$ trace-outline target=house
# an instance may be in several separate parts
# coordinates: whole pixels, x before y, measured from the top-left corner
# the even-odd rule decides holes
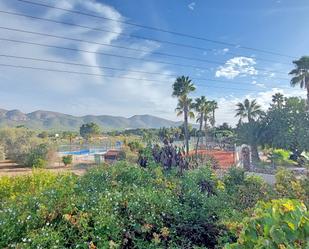
[[[123,153],[125,152],[118,150],[108,150],[104,155],[104,161],[108,163],[112,163],[118,160],[121,160],[123,157]]]

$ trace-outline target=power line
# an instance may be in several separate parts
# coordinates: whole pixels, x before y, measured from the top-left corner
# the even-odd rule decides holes
[[[179,75],[173,74],[167,74],[154,72],[150,72],[137,70],[131,70],[120,68],[111,67],[103,66],[98,66],[72,62],[55,60],[46,59],[31,57],[20,56],[4,54],[0,54],[0,57],[10,58],[17,59],[27,60],[52,63],[77,66],[92,68],[97,68],[111,70],[116,71],[129,72],[146,74],[151,75],[156,75],[170,77],[179,77]],[[194,77],[191,79],[201,81],[209,81],[221,83],[233,84],[237,85],[244,84],[244,82],[234,82],[219,80],[207,78],[198,78]],[[285,87],[279,87],[285,89],[289,89],[291,88]],[[273,87],[275,88],[277,86],[267,86],[269,87]]]
[[[54,35],[46,33],[37,32],[21,29],[11,28],[0,26],[0,29],[4,29],[6,30],[24,33],[37,35],[41,36],[52,37],[54,38],[67,40],[87,43],[115,47],[115,45],[110,45],[91,41],[80,39],[73,38],[62,36]],[[136,59],[163,64],[178,66],[185,67],[195,68],[201,69],[208,70],[208,68],[200,67],[200,66],[184,64],[180,64],[163,61],[145,59],[127,56],[122,56],[123,58],[132,59],[136,60]],[[255,69],[269,73],[274,73],[287,75],[287,72],[275,71],[256,67]],[[205,62],[213,64],[221,65],[224,63],[222,62],[207,60],[202,60]],[[113,54],[105,53],[101,53],[108,56],[114,56]],[[134,50],[140,51],[142,50],[135,49]],[[124,48],[126,47],[121,47]],[[285,78],[280,78],[283,79]]]
[[[118,20],[111,18],[105,17],[101,15],[97,15],[84,12],[75,10],[72,10],[64,8],[54,6],[42,3],[34,2],[26,0],[16,0],[24,3],[43,7],[55,9],[72,13],[91,17],[107,20],[116,22],[133,26],[139,27],[156,31],[189,38],[195,39],[218,44],[248,50],[250,50],[263,53],[270,54],[278,56],[296,59],[296,57],[294,56],[289,55],[271,51],[263,49],[255,48],[247,46],[242,46],[237,44],[225,42],[220,41],[203,37],[196,36],[184,33],[167,30],[161,28],[148,26],[135,23],[133,23],[126,21]]]
[[[43,71],[54,72],[64,73],[81,75],[103,77],[113,78],[126,79],[144,81],[155,82],[162,83],[166,83],[170,84],[171,82],[148,79],[134,78],[133,77],[119,76],[110,75],[102,74],[89,73],[77,71],[63,70],[46,68],[38,67],[27,66],[19,65],[15,65],[0,63],[0,66],[5,67],[15,68],[22,69],[27,69]],[[224,87],[214,86],[208,86],[200,84],[194,84],[201,87],[211,88],[224,89],[225,89],[241,91],[247,91],[254,92],[258,93],[260,91],[252,90],[253,89],[237,88]]]
[[[38,17],[30,15],[19,13],[0,10],[0,14],[1,13],[18,16],[51,22],[59,24],[73,26],[95,31],[113,33],[122,36],[151,41],[161,43],[165,43],[171,45],[183,47],[205,51],[209,51],[214,52],[214,50],[209,48],[199,47],[181,43],[178,43],[162,40],[150,38],[129,34],[113,31],[105,29],[76,24],[62,21],[58,21],[53,19]],[[196,58],[189,57],[170,54],[157,52],[153,52],[148,50],[143,50],[114,45],[99,43],[100,45],[113,47],[125,49],[135,50],[164,56],[180,58],[192,60],[197,60],[207,62],[207,60]],[[256,58],[251,56],[246,56],[253,59],[257,59],[268,62],[284,64],[285,65],[290,65],[290,63],[281,62],[273,60],[261,58],[260,57]],[[229,54],[235,56],[243,56],[236,53],[231,52],[227,52],[224,54]]]
[[[60,46],[51,45],[39,43],[30,42],[17,40],[12,39],[2,38],[0,36],[0,40],[12,42],[17,43],[27,44],[30,45],[39,46],[51,48],[60,49],[71,51],[75,51],[79,52],[95,54],[111,56],[113,57],[129,59],[140,60],[151,62],[167,64],[177,66],[188,67],[199,68],[201,67],[197,67],[189,65],[188,66],[181,64],[170,63],[166,62],[154,61],[141,58],[130,57],[121,55],[109,54],[101,52],[85,50],[81,49],[64,47]],[[291,79],[277,77],[273,77],[274,79],[289,80]],[[202,68],[200,69],[207,70],[208,70],[208,68]]]

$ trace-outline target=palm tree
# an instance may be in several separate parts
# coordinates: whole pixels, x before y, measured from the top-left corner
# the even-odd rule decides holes
[[[309,110],[309,56],[304,56],[297,60],[293,61],[294,65],[295,65],[295,69],[292,70],[289,74],[294,76],[291,80],[291,82],[290,82],[293,87],[299,84],[301,88],[305,88],[307,91],[307,110]]]
[[[280,93],[277,93],[272,96],[272,101],[274,105],[275,106],[280,109],[282,106],[284,102],[284,95]]]
[[[199,124],[198,136],[196,144],[196,148],[195,153],[197,155],[198,146],[202,129],[203,125],[205,110],[207,108],[208,104],[208,102],[205,96],[201,96],[200,98],[196,98],[195,101],[194,108],[197,113],[197,120],[196,120]]]
[[[178,98],[178,102],[177,106],[175,110],[178,117],[179,116],[184,115],[184,130],[186,151],[187,155],[189,151],[189,133],[188,120],[189,118],[192,119],[194,118],[194,112],[192,111],[194,107],[194,104],[192,99],[185,96],[182,96]]]
[[[212,101],[210,101],[210,108],[212,112],[212,116],[211,117],[210,122],[213,128],[215,125],[215,110],[218,109],[218,103],[214,100]]]
[[[250,100],[246,99],[245,99],[244,103],[241,103],[241,102],[236,105],[237,106],[236,113],[235,117],[240,117],[240,122],[245,118],[247,118],[249,123],[253,122],[255,118],[259,117],[263,112],[260,105],[258,105],[255,99],[250,102]]]
[[[254,131],[253,127],[257,126],[256,125],[255,119],[259,117],[259,116],[263,114],[263,112],[260,105],[258,105],[255,99],[250,102],[250,100],[246,99],[245,99],[244,103],[238,103],[237,106],[236,112],[237,112],[235,116],[241,117],[240,118],[239,123],[240,127],[242,126],[247,127],[248,131],[252,134],[253,130]],[[260,159],[259,157],[257,145],[255,141],[250,144],[252,152],[252,158],[257,161],[261,160]],[[246,124],[242,125],[242,120],[245,118],[249,119],[248,120],[248,124]]]
[[[189,142],[188,121],[188,116],[194,113],[189,112],[191,108],[192,110],[192,100],[188,96],[191,92],[195,91],[195,87],[193,83],[189,78],[189,77],[182,76],[177,78],[173,85],[173,91],[172,96],[178,98],[178,104],[176,110],[179,114],[183,114],[184,118],[184,126],[185,138],[186,152],[188,155],[189,149]]]

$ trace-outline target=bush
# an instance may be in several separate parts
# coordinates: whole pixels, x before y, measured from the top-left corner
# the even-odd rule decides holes
[[[8,128],[0,130],[0,144],[2,144],[4,148],[4,152],[7,158],[12,160],[19,164],[32,167],[39,166],[43,166],[43,161],[50,161],[52,154],[52,148],[49,143],[45,142],[42,143],[42,139],[38,138],[33,131],[25,128]]]
[[[41,144],[35,147],[30,150],[29,154],[27,154],[25,162],[25,166],[27,166],[37,168],[42,168],[46,166],[47,164],[49,149],[49,148],[48,144]]]
[[[292,171],[284,169],[281,169],[277,172],[276,176],[276,180],[275,187],[276,195],[280,198],[286,198],[297,199],[302,200],[308,207],[309,205],[309,183],[308,176],[304,175],[301,177],[297,177]]]
[[[244,222],[243,228],[239,236],[237,243],[226,245],[225,249],[235,248],[242,249],[253,248],[251,249],[266,248],[308,248],[309,244],[308,240],[309,234],[309,214],[304,204],[296,200],[280,199],[266,203],[262,202],[257,205],[252,218],[248,219]]]
[[[131,151],[133,152],[137,152],[142,149],[143,149],[143,145],[138,141],[132,141],[127,144]]]
[[[262,178],[253,175],[245,176],[245,173],[243,169],[233,167],[229,169],[228,173],[225,175],[224,180],[225,187],[230,200],[234,208],[238,210],[246,210],[254,207],[258,200],[268,200],[272,193],[271,188]]]
[[[65,166],[73,164],[72,163],[73,159],[72,155],[67,155],[62,157],[62,162],[63,162]]]
[[[292,166],[297,164],[297,163],[291,160],[290,161],[290,157],[291,153],[289,151],[281,149],[275,149],[270,153],[269,158],[271,160],[274,165],[279,166]]]
[[[214,248],[218,243],[220,237],[226,235],[226,227],[219,222],[219,211],[225,207],[219,197],[221,192],[217,189],[218,181],[210,169],[206,167],[185,173],[181,178],[172,171],[165,173],[161,167],[145,168],[123,162],[119,162],[112,166],[101,166],[91,170],[83,176],[77,178],[71,175],[56,175],[44,173],[36,173],[32,176],[19,177],[11,181],[7,178],[0,179],[0,247],[29,248],[49,248],[53,246],[60,248],[154,248]]]

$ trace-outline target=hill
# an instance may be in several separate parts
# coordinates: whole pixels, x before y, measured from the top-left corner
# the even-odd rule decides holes
[[[170,127],[179,126],[182,122],[176,122],[150,115],[135,115],[129,118],[106,115],[88,115],[79,117],[56,112],[39,110],[29,113],[24,113],[18,110],[8,110],[0,109],[0,127],[8,126],[12,127],[22,125],[31,129],[50,130],[78,130],[82,124],[92,122],[97,123],[101,128],[109,130],[136,128],[151,128]]]

